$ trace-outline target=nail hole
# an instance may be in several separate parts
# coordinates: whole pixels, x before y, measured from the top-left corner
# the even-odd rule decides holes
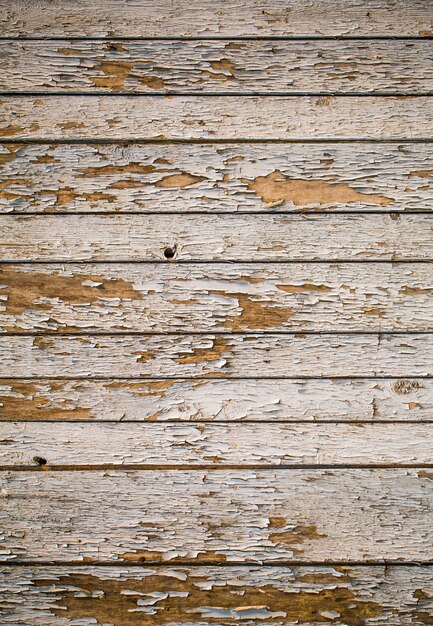
[[[166,259],[170,259],[174,258],[176,252],[176,248],[174,248],[168,247],[164,249],[164,255]]]
[[[47,464],[47,460],[45,458],[36,456],[33,459],[36,464],[40,466],[43,466]]]

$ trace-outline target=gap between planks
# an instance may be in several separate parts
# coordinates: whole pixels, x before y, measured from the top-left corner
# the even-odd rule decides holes
[[[300,380],[304,381],[311,380],[331,380],[335,381],[350,380],[395,380],[401,378],[406,378],[424,380],[432,379],[433,375],[421,375],[417,374],[408,376],[399,375],[401,376],[385,375],[381,374],[377,375],[365,374],[367,375],[333,376],[296,375],[284,376],[279,375],[269,376],[209,376],[205,375],[199,376],[194,376],[193,381],[208,381],[212,380],[219,381],[254,380],[254,381],[283,380]],[[79,376],[29,375],[11,376],[7,375],[7,380],[21,380],[36,381],[40,380],[55,381],[86,381],[90,382],[115,380],[126,381],[157,381],[166,380],[183,381],[189,377],[168,375],[166,376],[115,376],[101,375],[90,378],[87,376]],[[6,375],[2,375],[0,380],[6,379]]]
[[[90,259],[52,260],[47,259],[29,260],[0,260],[0,265],[44,265],[48,264],[71,265],[87,265],[91,264],[106,265],[112,264],[165,265],[168,263],[177,264],[186,266],[194,264],[200,264],[204,265],[211,264],[227,265],[242,264],[290,265],[297,264],[342,264],[386,264],[393,265],[404,264],[408,265],[415,264],[431,264],[433,259],[417,258],[392,260],[388,259],[353,259],[337,258],[331,260],[325,259],[261,260],[232,260],[215,259],[207,260],[194,259],[154,260],[112,260]],[[422,214],[432,216],[431,212]],[[21,214],[15,214],[16,218]],[[42,214],[32,214],[35,215],[44,215]]]
[[[67,472],[84,472],[117,471],[121,472],[136,471],[144,472],[159,471],[175,472],[180,471],[264,471],[294,471],[298,470],[318,471],[329,470],[336,471],[355,470],[360,469],[364,470],[389,469],[433,469],[433,464],[418,463],[404,464],[399,463],[383,464],[378,463],[372,464],[344,464],[340,465],[332,464],[300,464],[296,465],[274,464],[265,465],[251,464],[204,464],[172,465],[158,464],[154,465],[132,464],[117,464],[83,465],[49,465],[44,463],[40,466],[37,462],[36,465],[0,465],[0,472]]]
[[[161,211],[150,210],[130,211],[112,211],[92,210],[91,212],[87,211],[54,211],[51,213],[47,211],[42,213],[28,211],[1,213],[2,216],[7,215],[25,217],[32,217],[36,215],[44,215],[65,217],[70,215],[83,216],[95,215],[106,216],[133,215],[141,215],[145,216],[160,215],[168,216],[181,215],[187,216],[196,215],[208,216],[210,211],[201,210],[187,211],[189,210]],[[212,210],[211,215],[231,215],[276,215],[289,216],[298,214],[310,216],[323,214],[326,215],[335,215],[337,212],[331,209],[301,209],[296,210],[284,211],[273,211],[267,210],[258,212],[249,210],[241,211],[224,211]],[[410,214],[411,215],[432,215],[432,209],[400,209],[396,208],[391,210],[381,209],[368,210],[368,215]],[[338,211],[338,215],[365,215],[367,212],[360,210],[343,209]],[[49,264],[58,264],[62,266],[63,262],[53,262]],[[378,261],[373,260],[368,262],[374,263]],[[168,263],[165,259],[161,263]],[[428,263],[431,261],[423,261],[422,262]],[[9,262],[13,264],[17,262]],[[392,263],[395,261],[388,261]]]
[[[68,36],[42,36],[38,37],[26,36],[0,36],[0,41],[10,42],[31,41],[43,42],[46,41],[95,41],[99,42],[122,41],[129,41],[156,42],[160,41],[177,42],[182,42],[195,41],[199,42],[214,41],[253,41],[280,41],[284,42],[289,41],[357,41],[405,41],[428,42],[433,40],[433,36],[429,35],[422,36],[410,35],[395,35],[355,36],[331,35],[327,36],[321,35],[308,36],[304,35],[292,36],[228,36],[180,37],[160,36],[156,37],[130,36]]]
[[[259,419],[243,419],[238,422],[233,422],[233,420],[221,419],[202,419],[196,422],[190,419],[168,419],[155,423],[161,423],[169,425],[181,425],[190,426],[195,424],[204,425],[227,425],[235,423],[248,424],[252,425],[263,424],[293,425],[300,424],[308,425],[317,424],[346,424],[350,425],[389,424],[433,424],[433,420],[423,420],[405,419],[404,421],[400,419],[362,419],[354,420],[353,418],[348,420],[326,419],[317,420],[309,419]],[[82,419],[70,419],[66,420],[54,419],[20,419],[18,424],[33,424],[36,420],[38,424],[56,424],[63,423],[81,425],[86,422]],[[92,419],[90,423],[95,424],[119,423],[124,424],[132,424],[136,425],[141,422],[131,419],[105,420],[100,419]],[[8,419],[4,418],[0,419],[0,425],[7,423],[17,422],[16,417]],[[30,379],[25,378],[26,381]]]
[[[178,138],[162,139],[151,139],[141,136],[115,138],[111,139],[94,137],[72,138],[66,139],[55,137],[38,137],[34,138],[26,137],[17,138],[5,137],[0,135],[0,143],[19,144],[34,144],[38,145],[49,144],[56,144],[60,145],[67,144],[124,145],[134,144],[149,145],[191,144],[196,145],[247,144],[330,144],[355,144],[359,143],[390,144],[407,143],[420,144],[433,143],[433,135],[415,138],[403,135],[395,138],[378,138],[370,137],[360,138],[355,136],[346,138],[317,138],[296,137],[289,139],[250,137],[246,137],[211,139]],[[430,94],[428,98],[433,98]]]
[[[69,92],[55,91],[25,91],[17,90],[13,91],[5,90],[0,90],[0,97],[24,97],[34,98],[35,96],[44,97],[59,97],[63,98],[78,97],[114,97],[135,98],[168,97],[172,98],[181,97],[196,98],[205,97],[209,98],[218,97],[260,97],[265,98],[269,97],[282,98],[311,97],[330,97],[334,98],[345,97],[362,98],[385,97],[404,98],[429,97],[433,96],[433,91],[418,92],[392,91],[347,92],[341,91],[306,91],[256,92],[249,91],[229,92],[220,91],[216,92],[208,92],[204,91],[199,93],[192,91],[154,91],[150,93],[127,91],[110,92],[98,91],[87,92],[83,91],[73,91]]]
[[[382,560],[330,560],[317,561],[281,561],[258,563],[243,561],[212,561],[211,567],[225,568],[229,569],[235,567],[276,569],[286,567],[336,567],[340,566],[355,567],[375,567],[382,568],[387,567],[410,568],[433,567],[433,560],[421,561],[403,561],[386,559]],[[84,563],[78,560],[64,561],[49,560],[45,561],[20,560],[16,561],[0,561],[0,570],[5,567],[11,570],[21,567],[26,567],[40,568],[49,566],[59,568],[76,567],[85,568],[91,566],[104,568],[108,567],[145,569],[149,566],[169,568],[186,567],[197,568],[210,567],[200,562],[184,560],[177,560],[172,564],[168,561],[153,561],[137,562],[131,561],[126,564],[118,561],[98,561],[89,559]]]
[[[304,330],[300,329],[291,331],[289,330],[277,330],[273,329],[267,330],[236,330],[222,331],[216,330],[202,331],[198,330],[170,331],[97,331],[91,330],[87,331],[65,330],[50,330],[21,331],[0,331],[0,336],[21,337],[51,337],[55,336],[66,337],[127,337],[131,336],[138,337],[173,336],[183,337],[193,335],[208,337],[219,336],[223,337],[232,336],[256,336],[265,337],[269,335],[291,336],[304,335],[315,336],[328,335],[333,337],[337,337],[341,335],[362,336],[366,335],[375,336],[398,335],[406,336],[421,335],[433,335],[433,330],[401,330],[397,329],[393,330],[355,330],[324,331]]]

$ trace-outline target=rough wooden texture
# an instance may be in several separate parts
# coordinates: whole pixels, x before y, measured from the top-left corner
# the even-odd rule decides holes
[[[83,626],[108,623],[117,626],[150,626],[174,623],[179,626],[202,626],[241,623],[246,626],[255,626],[259,623],[268,626],[282,626],[330,624],[353,626],[421,626],[430,623],[433,616],[430,597],[433,593],[432,572],[430,567],[381,566],[371,567],[335,566],[249,567],[187,567],[175,566],[120,568],[83,566],[3,567],[0,572],[0,614],[7,625],[18,626],[74,626],[78,623]]]
[[[263,264],[175,264],[43,265],[0,265],[0,332],[34,331],[93,332],[232,332],[301,330],[316,331],[427,331],[433,329],[433,268],[431,264]]]
[[[314,260],[331,261],[335,260],[370,261],[433,261],[433,219],[432,215],[387,214],[361,215],[308,214],[269,215],[68,215],[0,216],[0,228],[3,238],[1,254],[2,261],[43,261],[47,262],[76,261],[166,261],[165,252],[168,248],[173,252],[175,261],[309,261]]]
[[[160,212],[315,211],[377,211],[430,210],[433,178],[433,144],[352,143],[300,144],[193,144],[129,144],[125,145],[65,144],[17,144],[5,143],[0,146],[0,212]]]
[[[361,4],[356,0],[313,0],[307,3],[303,0],[251,0],[240,2],[236,0],[193,0],[187,3],[182,0],[175,0],[169,3],[163,0],[158,0],[147,3],[123,0],[105,0],[96,6],[93,0],[57,0],[55,4],[47,0],[40,1],[36,4],[27,0],[16,0],[12,3],[2,0],[1,30],[4,37],[97,36],[164,37],[297,36],[431,36],[433,32],[433,22],[430,4],[424,0],[378,0]]]
[[[263,380],[175,380],[171,379],[151,380],[52,380],[0,379],[0,420],[28,421],[39,420],[78,421],[164,421],[168,420],[229,422],[248,421],[287,421],[348,422],[367,421],[431,421],[433,413],[433,381],[429,379],[376,379],[361,380],[333,379]]]
[[[76,336],[0,336],[0,377],[29,377],[44,376],[55,377],[60,374],[70,377],[197,377],[288,377],[311,376],[332,377],[375,376],[408,377],[433,375],[433,365],[431,357],[433,346],[433,334],[389,335],[308,335],[298,333],[287,335],[192,335],[110,336],[98,335]]]
[[[429,97],[357,97],[307,96],[303,97],[213,96],[118,96],[114,98],[103,96],[41,96],[34,97],[24,96],[1,98],[0,139],[66,139],[187,140],[194,139],[221,140],[258,139],[262,140],[351,139],[381,139],[430,138],[433,134],[433,109]]]
[[[174,467],[213,466],[237,466],[241,467],[321,465],[349,466],[354,465],[429,465],[433,458],[433,442],[430,424],[269,424],[180,424],[82,423],[45,423],[1,422],[0,427],[0,439],[3,443],[0,453],[0,465],[4,467],[26,467],[38,465],[38,459],[44,458],[46,467],[65,466],[71,467],[82,466],[88,467],[129,465]]]
[[[310,92],[343,93],[402,92],[409,94],[425,93],[433,90],[432,67],[433,55],[428,41],[271,41],[267,40],[241,41],[104,41],[5,41],[0,42],[0,59],[2,66],[0,91],[45,92],[96,92],[173,93],[180,92],[203,93],[279,93]]]
[[[8,626],[205,626],[252,625],[421,626],[433,623],[432,543],[433,459],[430,432],[433,412],[432,243],[431,199],[433,168],[432,52],[433,14],[427,0],[341,0],[185,1],[95,0],[0,0],[0,139],[0,227],[2,234],[0,277],[0,562],[0,622]]]
[[[124,562],[193,560],[198,563],[215,561],[278,562],[398,560],[423,562],[430,558],[429,549],[433,540],[431,513],[433,502],[432,472],[424,469],[363,469],[218,470],[66,471],[3,472],[0,478],[3,500],[3,533],[0,558],[7,561],[25,560],[66,562],[91,560]]]

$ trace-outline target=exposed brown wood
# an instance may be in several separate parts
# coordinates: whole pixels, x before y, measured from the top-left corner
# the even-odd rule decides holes
[[[222,470],[62,471],[3,472],[0,478],[3,500],[3,536],[1,540],[2,558],[7,561],[62,562],[94,560],[101,562],[137,563],[149,561],[193,561],[197,564],[234,561],[274,563],[293,561],[307,564],[312,561],[381,561],[421,562],[431,560],[429,550],[432,540],[431,508],[433,504],[433,484],[431,472],[421,469],[356,469]]]
[[[233,266],[226,264],[183,264],[151,265],[127,264],[61,265],[25,264],[0,266],[0,331],[5,332],[56,332],[206,332],[241,332],[298,330],[303,331],[429,331],[432,327],[433,267],[429,264],[324,264],[258,265],[249,263]]]
[[[378,421],[394,422],[407,421],[431,421],[433,409],[433,381],[429,379],[373,379],[364,380],[332,379],[265,380],[261,379],[243,380],[218,379],[182,380],[167,379],[153,380],[68,380],[56,379],[50,380],[0,379],[0,420],[29,421],[41,420],[68,421],[185,421],[197,422],[204,421],[227,422],[255,421],[293,421],[339,422]]]
[[[324,0],[172,1],[0,0],[0,139],[0,444],[0,561],[0,622],[6,626],[169,626],[252,625],[421,626],[433,624],[431,571],[433,462],[430,426],[433,420],[432,245],[433,111],[431,106],[433,14],[426,0]]]
[[[0,57],[2,65],[0,89],[4,91],[47,92],[168,93],[253,93],[260,94],[312,92],[337,93],[402,92],[408,94],[426,93],[433,90],[431,45],[424,40],[394,41],[272,41],[268,40],[238,41],[103,41],[58,41],[0,41]]]
[[[245,377],[311,377],[394,376],[409,377],[433,375],[432,353],[433,334],[392,335],[310,335],[296,333],[288,335],[194,335],[110,336],[98,335],[76,336],[0,336],[0,377],[57,377],[59,372],[68,377]]]
[[[431,567],[381,566],[372,567],[336,566],[298,566],[263,568],[252,566],[203,567],[167,566],[157,567],[60,567],[4,567],[0,570],[2,595],[0,607],[6,625],[29,624],[36,626],[74,626],[80,619],[90,624],[92,619],[117,626],[149,626],[175,623],[180,626],[241,623],[247,626],[255,626],[263,621],[274,626],[298,624],[313,626],[319,623],[343,623],[349,626],[376,626],[380,623],[421,626],[428,623],[432,615],[430,597],[433,592]]]
[[[328,211],[430,211],[433,175],[433,145],[429,143],[418,144],[400,143],[252,144],[134,144],[120,145],[72,144],[19,144],[3,143],[0,147],[0,169],[2,180],[0,191],[0,212],[171,212],[197,212]]]

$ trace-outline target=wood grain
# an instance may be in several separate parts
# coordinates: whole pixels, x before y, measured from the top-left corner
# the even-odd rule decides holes
[[[25,41],[0,41],[0,58],[2,65],[0,89],[6,91],[44,92],[171,93],[246,93],[265,94],[307,92],[343,93],[402,92],[408,94],[422,94],[433,90],[432,69],[433,58],[429,42],[425,40],[369,41],[272,41],[268,40],[240,41],[105,41]]]
[[[174,254],[174,261],[264,261],[268,262],[301,261],[431,261],[433,257],[433,217],[429,215],[389,214],[313,215],[268,215],[257,215],[70,215],[0,216],[0,227],[3,237],[1,252],[1,261],[42,261],[46,262],[79,261],[166,261],[165,250],[170,249]]]
[[[141,140],[251,140],[398,139],[430,139],[433,135],[433,111],[429,97],[413,96],[400,97],[302,96],[297,97],[219,96],[118,96],[114,98],[103,96],[28,96],[4,97],[0,98],[0,139],[12,139],[64,140],[68,139]]]
[[[321,465],[350,466],[367,465],[412,465],[419,466],[431,464],[433,456],[433,443],[430,424],[269,424],[191,424],[71,423],[1,422],[0,437],[3,443],[0,453],[0,466],[18,468],[37,466],[40,458],[44,459],[48,468],[59,466],[97,468],[103,466],[137,465],[147,467],[237,466],[242,467]]]
[[[429,550],[433,537],[431,510],[433,503],[433,484],[430,471],[423,469],[362,469],[217,470],[207,471],[198,470],[86,471],[53,471],[3,472],[0,478],[3,500],[3,536],[1,540],[1,559],[7,561],[62,562],[95,560],[99,562],[194,561],[198,563],[234,561],[274,563],[282,562],[398,560],[402,562],[431,560]]]
[[[55,265],[25,264],[0,266],[0,332],[133,332],[240,332],[301,330],[316,331],[427,331],[432,329],[433,311],[432,264],[268,264],[250,264],[185,264],[149,265],[131,264]]]
[[[28,421],[49,420],[65,422],[72,421],[190,421],[236,422],[251,421],[295,422],[300,421],[331,422],[385,421],[390,422],[410,421],[420,422],[432,420],[433,404],[433,383],[432,379],[367,379],[284,379],[268,380],[264,379],[242,380],[219,379],[181,380],[177,379],[143,380],[112,379],[104,380],[52,380],[0,379],[0,420]]]
[[[0,264],[0,562],[0,623],[10,626],[125,626],[234,624],[257,625],[420,626],[433,623],[431,566],[433,481],[431,427],[433,403],[431,300],[433,110],[431,106],[433,14],[425,0],[326,1],[280,0],[217,1],[57,0],[0,2],[0,139]]]
[[[338,566],[244,567],[228,566],[224,567],[206,566],[187,567],[174,565],[154,567],[31,566],[3,566],[0,570],[1,587],[0,613],[4,624],[16,626],[73,626],[80,620],[79,624],[107,623],[125,626],[150,626],[171,623],[184,626],[237,623],[240,619],[245,626],[256,626],[259,620],[269,626],[290,625],[316,626],[321,623],[374,626],[385,623],[389,626],[421,626],[430,622],[432,615],[430,598],[433,591],[430,567],[381,566],[371,567]]]
[[[431,197],[433,186],[433,144],[352,143],[300,144],[167,144],[159,145],[147,144],[107,145],[85,144],[17,144],[5,143],[0,146],[0,169],[2,180],[0,191],[0,212],[179,212],[300,211],[392,211],[431,210]]]
[[[432,353],[433,334],[391,335],[307,335],[297,333],[289,335],[182,335],[120,336],[89,335],[85,336],[0,336],[0,377],[58,377],[60,372],[67,377],[148,377],[152,378],[169,377],[337,377],[370,376],[412,377],[433,375]]]
[[[35,6],[27,0],[15,0],[14,4],[5,3],[2,10],[1,29],[4,37],[23,37],[87,36],[110,37],[116,36],[141,37],[170,37],[295,36],[432,36],[433,22],[429,4],[424,0],[398,1],[380,0],[362,6],[355,0],[335,0],[331,3],[314,0],[307,4],[302,0],[251,0],[240,2],[233,0],[193,0],[187,4],[182,0],[176,0],[168,4],[162,0],[145,3],[122,0],[106,0],[96,5],[90,0],[58,0],[54,6],[49,0],[42,0]]]

